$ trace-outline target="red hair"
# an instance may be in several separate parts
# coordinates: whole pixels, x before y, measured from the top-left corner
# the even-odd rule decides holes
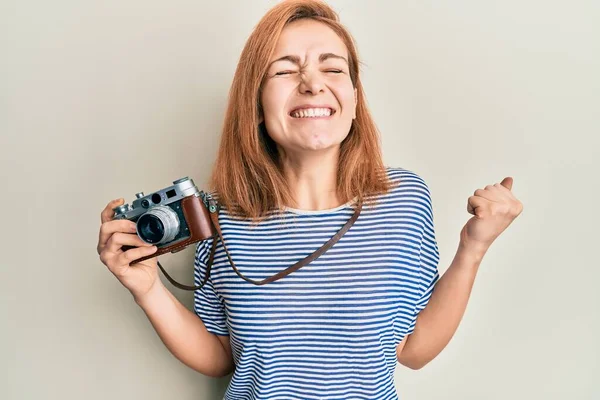
[[[359,60],[353,37],[340,23],[337,13],[324,2],[316,0],[286,0],[276,5],[263,16],[248,39],[241,54],[229,94],[228,104],[223,127],[220,146],[209,183],[210,189],[217,193],[220,203],[243,218],[259,219],[271,210],[280,210],[285,206],[293,206],[295,203],[278,160],[277,148],[267,133],[263,123],[259,124],[262,114],[260,99],[263,82],[272,56],[282,31],[287,24],[299,19],[308,18],[326,24],[342,39],[348,49],[350,77],[357,92],[356,117],[353,121],[349,133],[340,146],[337,182],[338,197],[346,202],[356,197],[364,201],[366,197],[387,192],[391,186],[386,174],[382,159],[379,133],[368,109],[359,75]]]

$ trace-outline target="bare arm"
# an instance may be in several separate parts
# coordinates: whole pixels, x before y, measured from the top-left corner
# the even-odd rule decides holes
[[[483,189],[478,189],[468,198],[467,211],[474,216],[469,219],[461,231],[458,250],[449,268],[436,285],[427,305],[418,315],[413,333],[403,340],[396,350],[399,362],[413,369],[419,369],[436,357],[447,345],[456,331],[465,311],[479,266],[489,247],[523,210],[523,204],[512,194],[513,177],[505,177],[502,182],[487,186]]]
[[[435,358],[447,345],[456,331],[465,311],[479,266],[485,252],[470,250],[460,244],[456,254],[451,265],[437,283],[429,301],[427,305],[418,315],[414,332],[402,341],[396,350],[398,359],[401,364],[413,369],[420,369]]]
[[[177,300],[159,280],[153,287],[143,298],[135,298],[136,303],[142,308],[161,339],[172,354],[187,366],[205,375],[213,377],[222,377],[232,373],[234,365],[228,336],[221,336],[209,333],[201,319]]]

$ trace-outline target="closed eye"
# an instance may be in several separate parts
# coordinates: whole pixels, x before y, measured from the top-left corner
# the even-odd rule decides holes
[[[295,71],[280,71],[275,73],[275,76],[279,76],[291,74],[295,73]],[[332,69],[330,70],[326,70],[325,72],[338,74],[343,73],[343,70],[336,69]]]

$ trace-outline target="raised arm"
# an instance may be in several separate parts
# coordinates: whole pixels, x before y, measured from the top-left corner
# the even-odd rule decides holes
[[[475,191],[474,196],[469,197],[466,210],[474,215],[462,229],[458,250],[450,266],[436,285],[426,306],[418,315],[414,331],[398,346],[397,356],[400,363],[412,369],[419,369],[435,358],[447,345],[456,331],[465,311],[478,269],[485,254],[493,242],[523,210],[523,204],[514,197],[511,191],[513,179],[507,176],[500,184],[490,185]]]

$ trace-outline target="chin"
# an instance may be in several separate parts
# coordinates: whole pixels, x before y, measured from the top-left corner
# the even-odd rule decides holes
[[[306,147],[315,150],[323,150],[332,148],[339,147],[341,143],[347,135],[337,135],[333,136],[328,134],[322,134],[316,133],[306,137],[303,141],[304,147]]]
[[[301,146],[303,150],[314,151],[323,151],[339,149],[341,142],[327,142],[319,141],[317,140],[310,143],[306,143],[302,146]]]

